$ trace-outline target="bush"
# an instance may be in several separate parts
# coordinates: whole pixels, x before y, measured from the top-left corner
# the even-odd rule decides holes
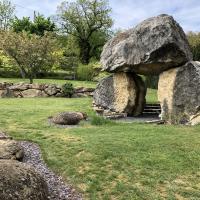
[[[87,65],[80,64],[77,69],[77,79],[83,81],[92,81],[95,75],[96,75],[95,72],[96,72],[94,66],[94,65],[95,64],[91,63]]]
[[[100,116],[93,116],[91,119],[91,124],[96,126],[100,126],[108,124],[113,124],[116,123],[108,119],[106,119]]]
[[[62,85],[62,90],[63,94],[67,97],[70,97],[71,98],[74,93],[74,89],[73,84],[69,83],[66,83]]]

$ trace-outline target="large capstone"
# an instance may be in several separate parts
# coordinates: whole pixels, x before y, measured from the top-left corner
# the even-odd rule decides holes
[[[12,160],[0,160],[0,199],[11,200],[48,200],[48,190],[46,182],[43,179],[33,168],[25,164]]]
[[[135,72],[140,74],[149,75],[156,75],[172,67],[180,66],[191,60],[192,60],[192,54],[185,34],[183,30],[177,22],[170,16],[165,14],[150,18],[144,21],[134,28],[127,31],[119,34],[108,42],[104,47],[101,57],[101,62],[104,70],[111,72],[117,72],[121,71],[126,72]]]
[[[192,62],[187,62],[184,66],[168,70],[162,73],[159,78],[158,93],[158,98],[161,104],[162,112],[161,114],[162,118],[172,124],[177,124],[182,123],[184,124],[190,122],[190,120],[195,120],[194,124],[198,124],[198,119],[200,124],[200,118],[197,119],[197,114],[200,110],[200,62]]]
[[[94,102],[95,108],[99,108],[106,111],[109,111],[117,113],[125,113],[128,115],[137,115],[142,113],[143,107],[145,102],[145,98],[146,90],[144,83],[140,77],[135,74],[131,73],[118,72],[100,81],[95,91],[94,92]]]

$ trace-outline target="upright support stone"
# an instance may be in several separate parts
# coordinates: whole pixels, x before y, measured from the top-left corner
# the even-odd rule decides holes
[[[184,124],[190,122],[191,119],[194,119],[194,114],[195,116],[199,112],[200,104],[200,62],[193,61],[187,63],[183,66],[177,68],[171,69],[162,73],[159,78],[158,91],[158,98],[161,104],[162,112],[161,114],[163,119],[167,121],[172,124],[177,124],[182,123]],[[197,124],[197,121],[194,122]]]
[[[141,84],[142,81],[143,80],[136,75],[137,74],[120,72],[112,75],[108,77],[103,79],[98,85],[94,93],[94,104],[97,109],[102,109],[102,112],[106,111],[110,112],[119,113],[124,113],[128,115],[141,114],[143,107],[142,107],[145,97],[145,88],[140,91],[142,86],[142,89],[144,85]]]

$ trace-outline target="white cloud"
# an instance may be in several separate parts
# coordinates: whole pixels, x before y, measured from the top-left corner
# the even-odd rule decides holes
[[[200,1],[198,0],[138,0],[110,0],[110,5],[113,10],[112,15],[115,21],[114,28],[119,28],[126,29],[134,26],[139,23],[143,20],[149,17],[155,16],[163,13],[173,15],[175,19],[179,22],[185,31],[200,31]],[[15,4],[23,6],[24,8],[17,6],[17,11],[18,11],[17,15],[20,17],[25,16],[33,16],[34,9],[35,10],[47,16],[55,14],[57,7],[64,0],[10,0]]]
[[[115,28],[127,28],[132,27],[139,23],[143,20],[149,17],[155,16],[163,13],[172,15],[181,25],[186,32],[190,30],[195,31],[200,31],[200,22],[199,24],[200,16],[200,0],[151,0],[153,1],[147,0],[125,0],[121,1],[117,0],[111,0],[110,3],[113,10],[113,15],[115,19]]]

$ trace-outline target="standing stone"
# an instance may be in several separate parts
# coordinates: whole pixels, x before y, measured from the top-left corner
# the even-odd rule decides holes
[[[112,112],[121,113],[125,113],[129,115],[133,115],[135,109],[137,104],[139,89],[135,80],[136,79],[137,75],[131,73],[127,73],[119,72],[121,73],[116,73],[108,77],[103,79],[98,85],[95,91],[94,92],[94,104],[95,106]],[[143,98],[144,100],[144,95]]]
[[[135,72],[140,74],[151,75],[156,75],[172,67],[183,65],[188,61],[192,60],[192,54],[185,34],[183,30],[177,22],[171,16],[163,14],[156,17],[149,18],[141,23],[133,29],[127,31],[119,34],[108,42],[104,47],[101,57],[101,62],[103,66],[103,69],[109,72],[117,72],[121,71],[126,72]]]
[[[187,62],[184,66],[168,70],[162,73],[159,78],[158,91],[158,98],[161,104],[162,112],[161,114],[163,119],[173,124],[185,123],[189,122],[192,116],[198,113],[200,104],[200,62],[192,61],[194,62]],[[197,122],[194,123],[197,124]]]

